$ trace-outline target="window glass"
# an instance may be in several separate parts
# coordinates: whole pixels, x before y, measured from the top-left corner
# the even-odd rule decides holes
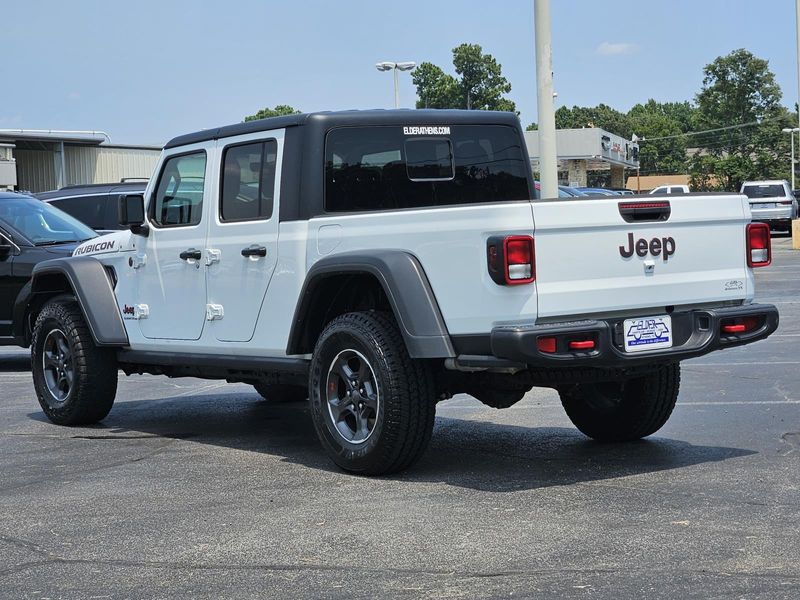
[[[52,201],[50,204],[62,210],[85,224],[95,230],[104,229],[105,225],[105,219],[106,207],[108,200],[108,195],[97,195],[81,197],[67,198]]]
[[[451,145],[448,139],[430,138],[432,139],[414,139],[405,141],[406,161],[406,167],[409,180],[437,180],[452,179],[454,175],[454,169]]]
[[[684,189],[681,187],[674,187],[670,188],[670,193],[675,194],[681,194],[685,193]]]
[[[4,199],[0,204],[0,224],[17,231],[26,238],[37,245],[46,245],[65,242],[82,241],[96,237],[96,233],[87,226],[68,214],[49,204],[27,196],[21,195]]]
[[[405,136],[402,127],[385,126],[365,127],[345,127],[332,130],[327,134],[325,156],[325,209],[330,212],[386,210],[488,202],[498,202],[530,199],[534,197],[528,183],[529,165],[526,161],[521,137],[515,128],[500,125],[490,126],[463,125],[450,127],[450,135],[425,138]]]
[[[277,143],[274,139],[269,141],[230,147],[225,150],[223,164],[222,196],[220,206],[220,216],[223,221],[239,221],[270,218],[273,210],[277,148]]]
[[[201,222],[202,213],[206,160],[206,153],[201,151],[197,153],[175,156],[167,160],[162,170],[157,186],[155,200],[151,214],[152,218],[158,225],[167,226],[176,226],[195,225]]]
[[[783,185],[779,184],[766,184],[762,185],[751,185],[743,187],[743,193],[749,198],[781,197],[785,195],[785,191]]]

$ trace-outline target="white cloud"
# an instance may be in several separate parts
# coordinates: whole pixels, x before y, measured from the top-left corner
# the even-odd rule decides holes
[[[636,44],[623,42],[602,42],[596,49],[597,54],[607,56],[631,54],[637,51],[638,47]]]

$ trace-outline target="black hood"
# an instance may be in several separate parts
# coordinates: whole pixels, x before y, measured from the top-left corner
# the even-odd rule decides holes
[[[71,256],[74,251],[82,242],[69,242],[63,243],[49,245],[45,246],[41,246],[41,248],[47,251],[56,255],[63,256]]]

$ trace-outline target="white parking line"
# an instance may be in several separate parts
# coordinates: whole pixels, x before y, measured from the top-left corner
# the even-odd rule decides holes
[[[762,362],[730,362],[708,363],[697,363],[691,362],[684,365],[686,367],[711,367],[734,366],[753,366],[776,365],[796,365],[800,364],[800,361],[766,361]]]

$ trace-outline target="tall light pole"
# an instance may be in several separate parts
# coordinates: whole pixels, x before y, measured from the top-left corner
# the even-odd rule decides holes
[[[549,0],[534,0],[535,42],[539,139],[539,158],[541,189],[541,196],[545,198],[558,198],[558,192],[557,152],[553,89],[552,56],[550,4]]]
[[[416,66],[416,63],[412,61],[400,62],[383,61],[376,64],[376,68],[380,71],[387,71],[392,70],[394,73],[394,88],[395,108],[399,108],[400,105],[399,101],[398,78],[398,71],[408,71],[412,69]]]
[[[795,182],[795,155],[794,134],[800,131],[800,127],[796,128],[786,128],[782,129],[782,133],[789,133],[791,138],[791,180],[792,190],[796,189]]]

